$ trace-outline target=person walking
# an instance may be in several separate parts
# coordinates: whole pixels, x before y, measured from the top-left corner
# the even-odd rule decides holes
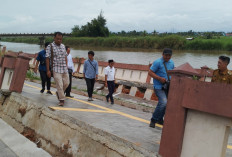
[[[88,96],[88,101],[93,101],[92,96],[95,82],[98,78],[98,63],[95,59],[94,61],[94,53],[93,51],[89,51],[88,54],[88,58],[89,59],[85,60],[84,65],[83,74],[86,81]]]
[[[72,76],[74,72],[75,71],[73,62],[72,57],[70,53],[70,48],[69,46],[65,46],[67,54],[68,54],[67,58],[68,66],[69,79],[69,83],[70,82],[68,87],[67,87],[65,91],[66,97],[74,98],[72,97],[75,97],[70,95],[70,94],[72,86]]]
[[[54,37],[54,42],[47,46],[46,51],[46,63],[47,75],[49,78],[53,75],[57,90],[56,95],[59,101],[58,105],[63,107],[65,98],[64,91],[68,86],[69,84],[69,80],[67,64],[67,53],[65,49],[65,47],[62,43],[63,34],[60,32],[55,32]]]
[[[110,64],[104,69],[105,77],[105,87],[108,87],[108,91],[109,91],[108,95],[106,97],[106,101],[109,102],[109,97],[111,101],[111,104],[114,104],[113,93],[114,93],[115,85],[115,74],[114,61],[112,60],[108,60],[108,64]]]
[[[168,70],[173,70],[174,68],[174,63],[172,59],[171,60],[172,54],[172,50],[168,48],[165,48],[163,51],[162,57],[154,61],[152,65],[149,70],[148,74],[153,78],[153,84],[155,93],[158,98],[158,103],[152,116],[150,123],[150,127],[155,128],[155,124],[157,123],[163,125],[163,120],[165,113],[167,101],[167,92],[166,87],[169,85],[170,79],[169,75],[167,73]]]
[[[36,65],[34,69],[34,71],[36,74],[38,70],[38,66],[39,64],[39,69],[41,81],[42,89],[41,88],[40,93],[44,93],[45,89],[45,85],[47,82],[47,94],[53,95],[52,94],[50,90],[51,84],[51,78],[48,77],[46,73],[46,50],[47,46],[51,43],[47,42],[45,44],[45,48],[39,52],[37,58],[36,57],[37,62],[36,60]]]

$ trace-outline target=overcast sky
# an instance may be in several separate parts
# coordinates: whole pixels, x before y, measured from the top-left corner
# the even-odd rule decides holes
[[[107,26],[111,32],[117,32],[122,30],[129,31],[134,30],[141,31],[145,30],[149,32],[155,30],[158,32],[170,32],[187,31],[191,30],[196,31],[217,31],[232,32],[232,0],[19,0],[0,0],[0,33],[49,33],[58,31],[70,33],[74,25],[84,25],[99,15],[100,11],[103,10],[103,14],[107,21]]]

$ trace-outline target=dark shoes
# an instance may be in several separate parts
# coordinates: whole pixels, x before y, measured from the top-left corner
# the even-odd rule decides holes
[[[49,89],[46,94],[48,94],[53,95]],[[44,93],[45,89],[43,89],[39,92],[41,93]]]
[[[106,96],[106,101],[109,102],[109,99],[106,95],[105,98]]]
[[[163,125],[164,121],[163,120],[161,121],[156,122],[161,125]]]
[[[58,106],[64,106],[64,100],[60,100],[60,103],[59,101]]]
[[[67,96],[65,97],[74,98],[74,96],[69,95],[65,95]]]
[[[46,94],[48,94],[53,95],[49,89]]]
[[[88,101],[93,101],[92,97],[90,97],[89,96]]]
[[[105,96],[106,98],[107,103],[109,103],[109,97]],[[112,106],[114,103],[115,102],[111,102]]]
[[[155,128],[155,125],[156,123],[152,121],[150,121],[150,125],[149,126],[153,128]]]
[[[163,125],[164,121],[163,120],[159,121],[154,121],[156,120],[151,119],[150,124],[149,126],[153,128],[155,128],[155,124],[157,123],[158,124]]]

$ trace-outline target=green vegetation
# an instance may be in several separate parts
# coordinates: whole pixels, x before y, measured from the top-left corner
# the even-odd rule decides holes
[[[40,77],[34,75],[34,72],[32,70],[28,70],[26,76],[26,78],[30,79],[31,81],[34,80],[41,80]]]
[[[75,37],[108,37],[109,35],[109,31],[107,27],[106,26],[106,20],[103,16],[103,12],[101,11],[99,16],[96,18],[95,18],[90,22],[89,22],[85,25],[80,27],[77,25],[72,28],[72,36]]]
[[[107,20],[104,18],[102,10],[97,18],[93,19],[85,25],[81,26],[76,25],[72,30],[72,37],[63,37],[63,44],[75,47],[102,48],[111,48],[109,49],[117,48],[121,48],[128,49],[126,48],[139,49],[162,49],[167,47],[176,50],[205,50],[232,51],[232,37],[226,37],[224,32],[195,32],[191,30],[186,32],[168,33],[159,33],[155,30],[149,34],[146,30],[142,31],[137,31],[135,30],[126,32],[122,30],[121,32],[110,32],[106,26]],[[39,44],[39,38],[21,37],[16,38],[2,38],[2,41],[28,43]],[[54,38],[50,37],[45,39],[47,43],[48,42],[52,42]],[[192,40],[186,40],[187,37],[195,38]]]
[[[201,37],[197,37],[193,40],[186,40],[186,38],[182,36],[178,35],[170,35],[160,36],[156,35],[158,36],[149,36],[127,37],[122,37],[118,36],[108,37],[65,37],[62,42],[66,45],[78,47],[89,47],[118,48],[125,48],[148,49],[162,49],[166,47],[168,47],[177,50],[219,50],[232,51],[232,37],[224,37],[224,36],[219,38],[207,39]],[[28,38],[2,38],[2,41],[13,42],[31,43],[38,44],[39,42],[40,41],[36,38],[30,38],[26,37]],[[52,38],[46,38],[46,42],[48,41],[52,42]]]
[[[168,47],[177,50],[219,50],[232,51],[232,37],[223,37],[210,39],[206,39],[199,37],[198,37],[193,40],[186,40],[186,38],[182,36],[178,35],[168,35],[164,36],[152,36],[124,37],[115,36],[111,37],[65,37],[62,42],[66,45],[78,47],[89,47],[118,48],[125,48],[148,49],[162,49],[166,47]],[[26,37],[24,38],[2,38],[2,41],[13,42],[31,43],[38,44],[39,40],[36,38],[30,38]],[[48,41],[52,42],[52,38],[46,38],[46,42]]]

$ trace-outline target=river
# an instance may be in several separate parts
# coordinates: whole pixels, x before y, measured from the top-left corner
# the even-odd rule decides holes
[[[187,51],[173,51],[173,55],[172,58],[175,64],[175,66],[178,66],[182,64],[187,62],[191,64],[194,68],[199,68],[205,65],[209,67],[214,69],[218,67],[217,66],[218,56],[222,55],[226,55],[230,57],[232,60],[232,52],[218,51],[208,52],[210,51],[191,51],[185,50]],[[161,51],[157,50],[153,52],[146,52],[138,51],[134,52],[124,51],[110,51],[106,50],[102,51],[92,49],[95,53],[95,59],[101,61],[106,61],[109,59],[113,59],[117,62],[119,63],[138,64],[149,65],[147,64],[151,63],[158,58],[161,57],[162,53]],[[40,45],[34,44],[18,43],[6,42],[1,42],[0,44],[6,46],[8,51],[9,50],[16,51],[16,52],[21,51],[28,53],[32,53],[33,54],[38,52],[42,49]],[[87,54],[88,50],[84,50],[73,48],[71,48],[71,55],[74,57],[82,57],[87,58]],[[232,69],[231,63],[228,69]]]

